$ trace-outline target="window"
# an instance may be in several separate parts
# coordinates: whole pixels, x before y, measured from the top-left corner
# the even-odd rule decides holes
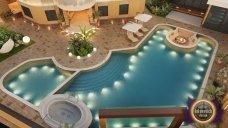
[[[128,14],[129,6],[129,4],[123,4],[119,6],[119,15],[121,15]]]
[[[99,13],[100,11],[100,16],[108,16],[108,6],[99,6],[98,9]]]
[[[29,8],[22,6],[21,6],[24,13],[24,15],[29,16],[27,17],[33,18],[33,17]]]
[[[46,10],[45,13],[48,21],[54,21],[58,20],[57,15],[55,10]]]

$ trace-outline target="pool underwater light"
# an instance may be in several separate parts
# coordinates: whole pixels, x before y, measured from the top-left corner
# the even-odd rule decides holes
[[[84,99],[84,95],[83,94],[79,94],[77,95],[80,100],[83,100]]]
[[[115,81],[114,83],[114,87],[118,89],[120,88],[122,84],[121,83],[120,81]]]
[[[37,67],[33,67],[29,70],[32,72],[35,72],[39,69]]]
[[[32,97],[32,95],[28,94],[27,94],[23,96],[23,99],[27,100],[27,101],[31,99]]]
[[[176,57],[177,56],[177,52],[173,51],[171,51],[170,54],[172,57]]]
[[[136,123],[132,123],[131,126],[132,127],[139,127],[140,125],[141,124],[134,122]]]
[[[17,89],[12,92],[17,95],[21,93],[21,90],[19,89]]]
[[[191,83],[190,86],[191,89],[194,90],[198,89],[198,87],[195,83]]]
[[[184,58],[188,59],[192,58],[192,55],[188,53],[187,52],[184,56]]]
[[[38,100],[34,102],[35,107],[36,106],[39,106],[41,102],[41,100]]]
[[[46,65],[42,67],[43,70],[47,70],[49,67]]]
[[[96,121],[99,121],[99,117],[97,113],[94,118]]]
[[[148,126],[151,127],[157,127],[159,125],[157,123],[153,122],[151,123],[149,123]]]
[[[88,102],[87,105],[87,107],[91,109],[94,108],[94,104],[92,102]]]
[[[203,72],[204,70],[205,69],[201,66],[198,66],[197,69],[198,71]]]
[[[125,79],[130,78],[130,73],[128,72],[124,73],[123,75]]]
[[[145,54],[142,52],[138,52],[139,57],[140,56],[143,56]]]
[[[161,44],[160,47],[161,49],[165,49],[167,47],[163,44]]]
[[[112,126],[115,128],[122,128],[124,126],[120,123],[116,123]]]
[[[11,82],[9,85],[10,88],[13,89],[16,87],[16,83],[15,82]]]
[[[64,80],[65,76],[64,78],[64,75],[59,75],[57,78],[57,80],[61,80],[60,81]]]
[[[134,55],[133,54],[130,58],[130,62],[135,63],[137,62],[137,57]]]
[[[96,95],[94,94],[96,93],[90,92],[88,95],[89,100],[90,99],[94,99]]]
[[[129,70],[133,71],[134,69],[135,71],[135,66],[133,65],[129,65]]]
[[[101,94],[106,95],[111,91],[107,88],[104,88],[101,90]]]
[[[192,77],[196,80],[200,80],[201,78],[201,76],[197,74],[196,74]]]
[[[148,50],[150,48],[148,46],[144,46],[143,48],[144,50]]]
[[[153,44],[155,42],[153,40],[149,40],[148,42],[149,44]]]
[[[207,60],[205,59],[201,59],[200,61],[202,64],[206,64],[207,62]]]
[[[24,80],[26,78],[26,74],[23,73],[18,76],[18,77],[20,80]]]

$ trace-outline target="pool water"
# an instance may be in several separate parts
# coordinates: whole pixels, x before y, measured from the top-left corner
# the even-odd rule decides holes
[[[149,39],[145,40],[141,48],[139,48],[137,52],[127,53],[113,53],[107,63],[100,68],[92,71],[82,72],[80,74],[65,91],[65,93],[71,94],[85,102],[92,112],[95,120],[91,123],[93,128],[98,128],[98,110],[106,108],[133,108],[156,107],[163,107],[186,106],[187,97],[197,98],[198,93],[206,72],[211,56],[213,49],[207,42],[199,42],[196,51],[189,53],[178,52],[168,47],[164,42],[165,36],[169,30],[161,29],[155,32]],[[133,127],[133,123],[138,123],[137,127],[149,126],[148,121],[139,121],[135,120],[126,122],[120,120],[116,121],[110,121],[109,126],[115,127],[117,121],[122,127]],[[168,121],[160,121],[153,118],[149,122],[155,126],[165,126]]]
[[[47,65],[41,65],[35,66],[28,68],[21,73],[17,76],[10,79],[9,81],[5,86],[6,89],[24,99],[28,101],[36,106],[38,106],[42,100],[43,99],[51,92],[59,86],[65,79],[66,81],[67,76],[64,75],[58,71],[54,64],[51,64]]]

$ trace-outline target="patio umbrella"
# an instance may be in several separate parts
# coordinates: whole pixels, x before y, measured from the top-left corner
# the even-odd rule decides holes
[[[136,24],[138,23],[130,22],[132,23],[128,23],[123,26],[122,29],[124,29],[128,31],[133,32],[133,33],[138,32],[139,29],[143,27],[142,26],[141,24]]]
[[[134,19],[144,22],[148,22],[152,17],[151,15],[145,14],[140,14],[136,15]]]

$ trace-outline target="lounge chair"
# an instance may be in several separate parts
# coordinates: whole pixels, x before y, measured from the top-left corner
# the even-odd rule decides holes
[[[149,31],[147,28],[143,27],[139,29],[143,32],[145,32]]]
[[[139,32],[135,32],[134,34],[139,37],[142,37],[143,35],[143,33]]]
[[[133,33],[128,31],[127,32],[127,37],[133,42],[137,42],[139,40],[135,37],[134,37]]]
[[[0,50],[0,54],[2,54],[10,52],[14,47],[14,42],[11,38],[4,44],[3,45]]]

